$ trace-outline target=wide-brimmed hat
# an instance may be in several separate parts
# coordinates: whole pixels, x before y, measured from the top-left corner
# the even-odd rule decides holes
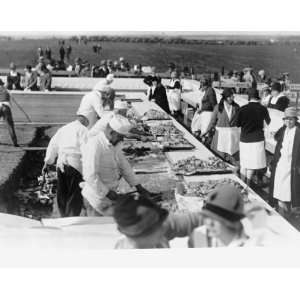
[[[162,225],[168,216],[168,211],[160,207],[156,204],[140,195],[136,197],[133,195],[127,195],[122,199],[118,200],[115,206],[114,211],[114,218],[117,224],[119,231],[129,237],[137,237],[146,236],[153,232]]]
[[[218,187],[208,195],[208,199],[205,205],[203,206],[201,214],[205,217],[208,217],[212,219],[215,219],[224,223],[229,224],[235,223],[239,221],[245,217],[244,212],[244,204],[242,196],[240,192],[231,184],[223,184]]]
[[[282,87],[280,83],[278,82],[274,82],[273,84],[272,82],[271,89],[271,90],[278,91],[276,92],[281,92],[282,91]]]
[[[150,75],[149,75],[145,77],[143,81],[145,84],[150,85],[152,84],[153,77]]]
[[[257,89],[255,88],[249,88],[247,93],[248,95],[249,102],[251,99],[260,100],[259,93]]]
[[[284,115],[283,119],[290,118],[296,118],[298,119],[297,109],[294,107],[289,107],[285,109],[284,114]]]
[[[117,114],[110,120],[109,125],[114,131],[122,135],[128,135],[130,130],[132,129],[132,125],[127,118]]]

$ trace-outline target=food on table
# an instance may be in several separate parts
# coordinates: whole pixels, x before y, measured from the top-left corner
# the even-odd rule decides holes
[[[177,129],[171,122],[171,124],[167,124],[161,123],[154,126],[151,126],[150,129],[151,134],[155,136],[161,136],[178,135],[182,135],[182,132]]]
[[[151,109],[147,112],[146,112],[144,116],[146,120],[170,120],[170,117],[165,112],[156,110],[155,109]]]
[[[180,135],[175,135],[177,136],[167,136],[163,137],[162,141],[160,141],[163,147],[163,148],[170,149],[192,149],[195,147],[187,141],[184,137]]]
[[[186,188],[184,192],[184,196],[197,197],[204,199],[206,199],[207,195],[211,192],[218,186],[224,184],[231,184],[235,186],[242,194],[244,197],[248,197],[248,193],[242,185],[238,182],[232,179],[227,178],[225,179],[215,180],[211,180],[199,182],[189,182],[186,186]]]
[[[195,174],[200,172],[213,171],[222,171],[229,170],[227,164],[220,159],[215,157],[209,157],[209,159],[208,160],[204,160],[200,159],[195,156],[192,156],[185,159],[180,160],[173,164],[172,168],[177,174],[188,175]]]

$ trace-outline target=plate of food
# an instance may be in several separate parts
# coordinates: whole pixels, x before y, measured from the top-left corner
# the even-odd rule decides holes
[[[225,162],[218,158],[213,156],[208,158],[204,160],[199,158],[193,155],[183,159],[181,159],[174,163],[172,163],[172,170],[177,174],[186,176],[200,174],[217,174],[232,173],[234,169]]]
[[[157,140],[161,145],[163,149],[163,151],[172,151],[187,150],[191,150],[195,148],[195,146],[188,142],[184,137],[180,135],[175,135],[177,136],[172,136],[158,137]]]
[[[164,111],[160,111],[155,109],[151,109],[145,113],[143,117],[144,120],[171,120],[170,116],[165,112]]]
[[[160,124],[150,126],[150,131],[153,136],[166,136],[177,135],[181,136],[183,135],[182,132],[171,123],[172,124],[164,123],[158,123]]]

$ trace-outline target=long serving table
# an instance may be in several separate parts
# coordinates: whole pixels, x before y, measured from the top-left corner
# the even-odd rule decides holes
[[[241,180],[234,174],[220,174],[218,175],[207,175],[185,176],[177,176],[177,181],[182,181],[186,183],[191,182],[199,182],[211,180],[226,179],[231,179],[237,182],[242,186],[248,191],[249,198],[252,202],[252,204],[257,204],[264,207],[268,210],[270,214],[268,217],[268,224],[272,227],[278,229],[279,234],[290,240],[291,243],[294,238],[296,243],[300,237],[298,231],[283,218],[267,203]],[[208,157],[216,156],[199,141],[187,130],[179,123],[173,118],[171,118],[173,124],[183,135],[191,144],[195,146],[195,150],[181,151],[176,154],[177,151],[173,152],[173,156],[177,156],[180,158],[184,157],[188,157],[197,153],[197,157],[198,157],[206,161]],[[144,98],[143,102],[137,103],[133,103],[133,106],[138,113],[142,115],[150,109],[153,108],[157,110],[162,110],[157,105],[148,101]],[[191,204],[191,210],[193,210],[192,203]]]

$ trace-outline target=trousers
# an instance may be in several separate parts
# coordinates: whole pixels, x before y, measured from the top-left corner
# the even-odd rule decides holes
[[[2,116],[6,124],[12,141],[15,147],[16,145],[17,147],[17,139],[14,126],[14,123],[11,110],[10,107],[4,104],[3,103],[0,107],[0,119]]]
[[[79,183],[82,182],[82,175],[74,168],[72,166],[64,165],[64,172],[57,168],[57,201],[59,212],[62,217],[66,217],[79,216],[81,212],[83,205],[83,199],[81,193],[81,188],[79,187]]]

